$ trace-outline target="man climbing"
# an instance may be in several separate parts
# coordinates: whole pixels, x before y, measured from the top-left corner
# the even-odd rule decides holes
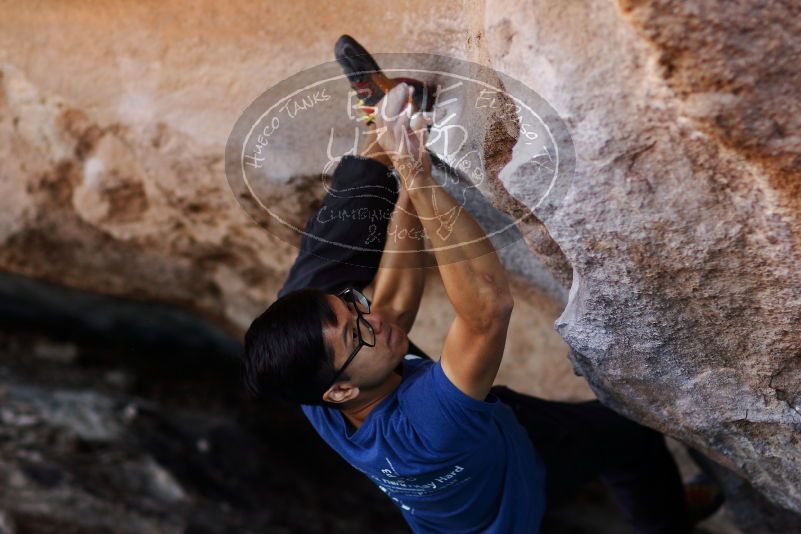
[[[455,532],[530,533],[539,531],[547,506],[567,496],[590,479],[601,477],[612,490],[630,523],[640,532],[684,532],[689,530],[681,478],[660,434],[634,423],[595,402],[574,404],[544,401],[493,384],[502,358],[513,301],[506,272],[486,234],[466,210],[454,218],[441,217],[459,205],[432,177],[430,159],[425,147],[427,124],[415,111],[431,107],[432,90],[418,80],[392,80],[383,75],[373,59],[351,37],[343,36],[336,45],[337,57],[362,101],[368,132],[360,156],[344,156],[332,177],[331,191],[370,186],[378,193],[350,198],[328,193],[321,210],[348,208],[373,210],[394,206],[390,217],[377,218],[380,240],[370,247],[338,247],[332,243],[364,244],[368,224],[324,225],[311,216],[299,255],[277,300],[252,323],[245,337],[244,367],[246,380],[253,392],[265,392],[302,405],[303,412],[327,444],[374,482],[395,503],[414,532]],[[424,290],[422,239],[399,239],[399,235],[429,237],[445,289],[456,314],[437,361],[432,361],[408,339]],[[372,302],[361,292],[372,284]]]

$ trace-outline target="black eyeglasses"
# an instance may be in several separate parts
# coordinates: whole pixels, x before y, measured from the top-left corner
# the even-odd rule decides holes
[[[357,316],[357,326],[356,330],[358,337],[358,345],[349,356],[343,365],[335,374],[329,386],[333,385],[342,373],[353,360],[360,349],[364,346],[375,347],[375,335],[372,325],[362,316],[370,314],[370,303],[362,293],[355,289],[351,288],[347,288],[336,295],[347,305],[349,310],[353,308]],[[362,331],[366,328],[366,332]]]
[[[375,347],[375,333],[372,325],[363,317],[370,314],[370,303],[361,291],[349,287],[336,294],[348,307],[348,311],[352,309],[356,311],[356,332],[359,338],[359,345],[350,354],[345,362],[334,375],[334,377],[328,387],[332,387],[356,355],[365,345],[369,347]]]

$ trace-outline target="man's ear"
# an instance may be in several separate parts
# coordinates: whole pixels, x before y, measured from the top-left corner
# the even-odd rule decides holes
[[[322,400],[333,403],[343,403],[349,401],[358,397],[360,391],[358,387],[346,382],[338,382],[330,387],[323,395]]]

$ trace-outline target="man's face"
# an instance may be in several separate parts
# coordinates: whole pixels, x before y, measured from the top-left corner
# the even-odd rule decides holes
[[[373,309],[370,314],[363,315],[364,319],[371,325],[375,334],[375,347],[362,346],[354,358],[329,392],[338,388],[355,386],[359,390],[347,392],[344,399],[328,398],[333,402],[351,400],[359,394],[364,394],[386,382],[407,352],[409,342],[405,332],[397,325],[385,320],[377,310]],[[337,296],[328,294],[326,298],[336,315],[337,321],[336,326],[324,326],[323,333],[325,340],[334,351],[334,367],[338,370],[344,365],[350,355],[359,345],[359,339],[357,331],[357,315],[352,305],[347,304]],[[362,326],[362,331],[366,335],[366,327]]]

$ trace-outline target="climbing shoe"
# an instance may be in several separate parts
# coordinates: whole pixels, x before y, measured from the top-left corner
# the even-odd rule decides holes
[[[404,82],[413,87],[412,103],[416,110],[431,111],[434,105],[436,88],[418,80],[404,77],[388,78],[381,70],[374,58],[354,39],[348,35],[342,35],[335,44],[335,56],[337,61],[343,69],[360,102],[355,106],[362,114],[361,118],[367,125],[373,122],[378,103],[385,94],[395,86]]]

